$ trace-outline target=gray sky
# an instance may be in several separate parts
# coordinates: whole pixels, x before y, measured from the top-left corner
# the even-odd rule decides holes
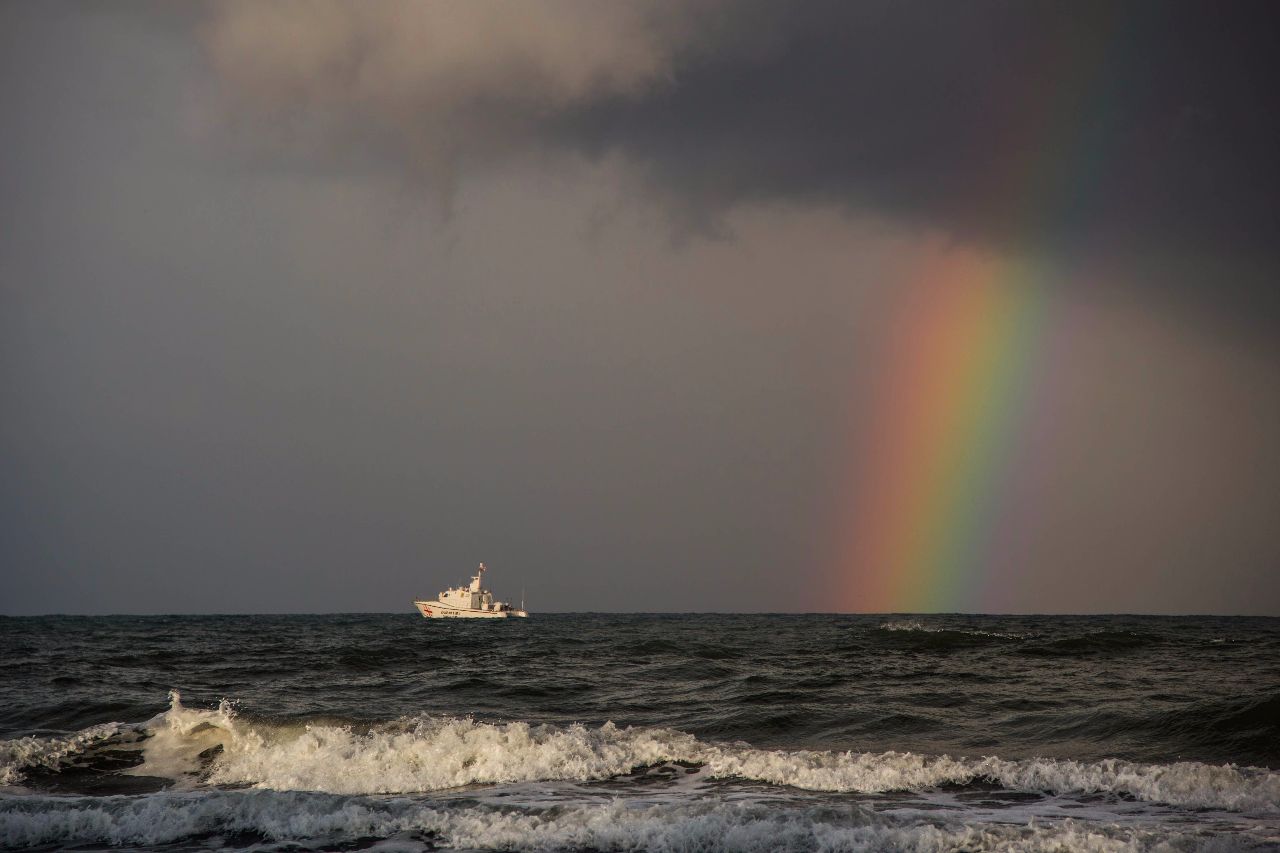
[[[896,583],[893,566],[850,563],[848,541],[871,517],[850,496],[873,482],[875,425],[902,365],[893,341],[910,338],[940,290],[918,270],[955,254],[1021,260],[1051,282],[1034,341],[1003,356],[1034,363],[1005,437],[954,509],[989,507],[974,535],[987,545],[919,577],[959,577],[964,588],[941,608],[1011,612],[1280,612],[1280,361],[1276,283],[1280,164],[1271,49],[1277,25],[1266,3],[1212,9],[1176,4],[772,4],[728,0],[716,3],[90,5],[36,2],[0,5],[0,613],[397,611],[488,562],[496,592],[540,610],[858,610],[909,607],[920,595],[871,596],[872,579]],[[902,534],[926,542],[931,522],[921,513]]]

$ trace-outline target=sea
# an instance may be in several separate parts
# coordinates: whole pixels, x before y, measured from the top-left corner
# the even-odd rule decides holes
[[[535,614],[527,620],[428,620],[409,612],[386,615],[0,617],[0,848],[27,850],[731,851],[1280,850],[1280,618],[1108,616]]]

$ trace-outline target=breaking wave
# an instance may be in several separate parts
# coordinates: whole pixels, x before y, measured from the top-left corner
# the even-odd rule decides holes
[[[70,758],[121,735],[121,726],[115,722],[90,727],[67,737],[42,738],[30,737],[0,741],[0,786],[16,786],[28,772],[34,769],[56,770]]]
[[[1106,851],[1202,847],[1204,834],[1148,826],[1090,825],[1069,820],[1048,823],[963,825],[940,816],[929,822],[903,823],[859,809],[786,809],[718,803],[635,805],[619,802],[567,806],[549,810],[520,810],[424,803],[408,799],[353,798],[295,792],[219,791],[202,794],[158,794],[135,798],[76,799],[0,797],[0,843],[10,847],[97,844],[151,846],[193,841],[207,847],[250,846],[262,850],[261,842],[283,843],[286,849],[325,847],[377,837],[391,840],[395,849],[464,848],[468,849],[682,851],[834,851],[880,849],[927,851],[961,850]],[[1269,839],[1255,835],[1250,846],[1262,848]],[[1232,849],[1240,849],[1247,838],[1237,837]]]
[[[188,709],[174,693],[168,710],[132,731],[137,743],[127,743],[128,726],[96,727],[67,739],[29,739],[0,743],[0,777],[13,786],[32,768],[49,768],[101,745],[140,749],[142,761],[126,773],[174,779],[179,788],[212,785],[350,795],[397,794],[516,782],[602,780],[668,761],[696,765],[707,778],[748,780],[813,791],[870,794],[992,783],[1012,791],[1052,794],[1101,794],[1176,806],[1264,814],[1280,813],[1280,774],[1268,769],[1183,762],[1150,765],[1110,759],[1093,762],[1047,759],[958,758],[901,752],[870,753],[810,750],[764,750],[741,744],[712,744],[669,728],[561,726],[478,722],[471,719],[416,716],[374,726],[321,722],[279,724],[243,719],[225,702],[216,710]]]

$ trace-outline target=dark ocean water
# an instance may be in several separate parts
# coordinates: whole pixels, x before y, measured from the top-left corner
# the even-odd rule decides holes
[[[500,850],[1199,850],[1280,848],[1280,619],[1119,617],[536,615],[527,620],[433,621],[405,615],[0,618],[0,847],[25,848]]]

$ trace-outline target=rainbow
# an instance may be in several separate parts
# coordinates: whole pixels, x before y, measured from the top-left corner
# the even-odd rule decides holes
[[[838,521],[835,597],[839,609],[863,612],[973,611],[1009,599],[993,566],[1011,564],[1009,546],[1017,542],[1028,511],[1013,502],[1015,467],[1034,463],[1036,435],[1045,428],[1035,417],[1037,386],[1051,381],[1067,324],[1062,306],[1049,306],[1057,287],[1047,262],[953,246],[931,253],[914,278],[898,289],[885,375],[870,409],[871,427],[860,429],[848,478],[852,482]],[[1106,86],[1112,65],[1123,57],[1123,41],[1132,17],[1117,8],[1100,7],[1081,38],[1064,38],[1044,59],[1057,82],[1057,95],[1011,105],[997,173],[978,183],[987,189],[975,211],[976,218],[1017,224],[1008,243],[1032,245],[1035,235],[1052,232],[1054,223],[1073,220],[1090,188],[1107,179],[1101,135],[1096,132],[1113,110]],[[1076,257],[1058,276],[1083,273],[1088,260]]]
[[[892,369],[882,377],[869,430],[858,453],[857,493],[842,549],[839,600],[845,608],[866,612],[961,610],[977,607],[984,597],[981,581],[995,519],[1002,514],[1001,487],[1017,440],[1045,315],[1047,288],[1027,265],[953,248],[931,257],[912,283],[902,288],[898,319],[888,348]]]

